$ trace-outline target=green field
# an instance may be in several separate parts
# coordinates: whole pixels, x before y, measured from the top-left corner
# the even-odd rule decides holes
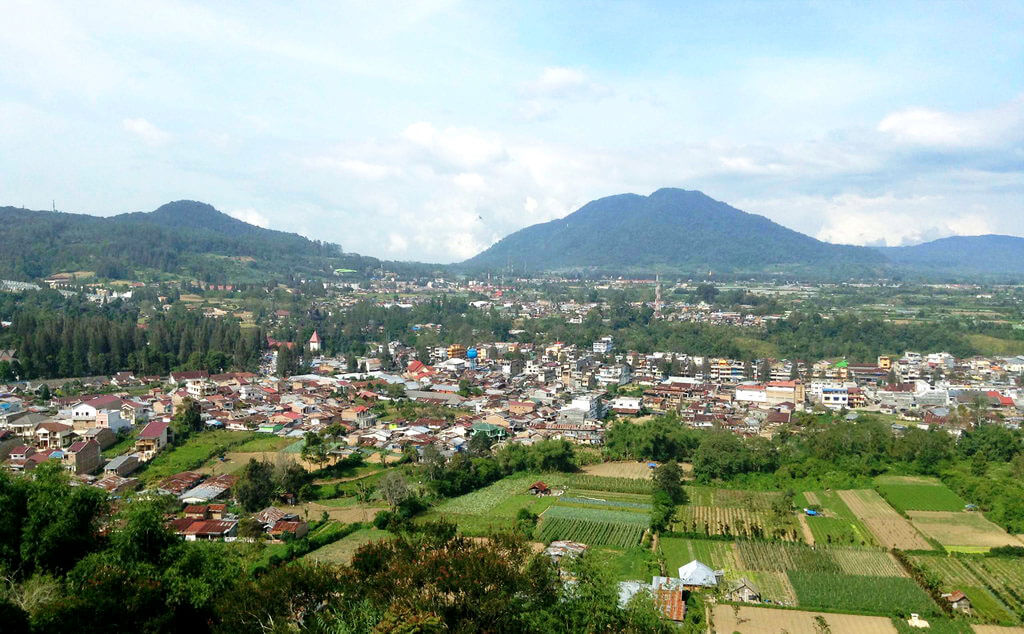
[[[181,445],[167,448],[152,459],[138,472],[138,477],[147,484],[180,472],[197,469],[221,451],[234,450],[234,447],[247,443],[255,437],[255,432],[240,432],[220,430],[196,433]]]
[[[304,558],[325,563],[348,563],[357,549],[367,543],[387,538],[390,534],[375,528],[365,528],[356,531],[341,539],[309,553]]]
[[[233,447],[232,451],[250,453],[261,452],[274,452],[282,450],[292,444],[296,442],[294,438],[284,438],[279,436],[262,434],[240,445]]]
[[[700,540],[665,537],[660,539],[659,544],[668,570],[671,575],[680,567],[695,559],[715,569],[730,571],[737,568],[737,564],[733,542],[716,540]]]
[[[876,480],[877,488],[890,504],[898,510],[904,512],[912,510],[923,511],[962,511],[965,506],[965,502],[951,490],[936,479],[903,477],[897,476],[879,476]]]
[[[556,540],[570,540],[592,545],[606,545],[627,548],[637,545],[649,525],[649,515],[645,513],[582,507],[551,506],[544,514],[538,529],[538,538],[546,543]]]
[[[599,562],[605,566],[612,576],[614,581],[624,581],[637,580],[649,582],[653,575],[659,574],[657,562],[651,551],[640,546],[636,546],[626,549],[618,549],[606,547],[596,547],[589,550],[590,554]]]
[[[810,608],[890,615],[914,612],[924,615],[939,614],[941,609],[922,588],[909,578],[848,575],[825,572],[807,572],[791,570],[787,574],[801,608]]]
[[[782,493],[772,492],[726,489],[698,486],[685,486],[689,499],[689,505],[756,510],[769,510],[773,501],[781,497]]]
[[[814,507],[821,510],[819,516],[805,516],[804,520],[810,529],[818,545],[854,545],[869,546],[875,543],[870,532],[843,501],[835,491],[816,490],[799,493],[795,501],[800,508]]]

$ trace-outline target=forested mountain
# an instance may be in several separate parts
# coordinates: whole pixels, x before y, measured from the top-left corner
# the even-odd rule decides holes
[[[564,218],[528,227],[512,234],[462,265],[470,269],[497,269],[511,267],[516,270],[606,271],[610,272],[645,271],[782,273],[868,275],[884,269],[884,259],[869,248],[829,244],[784,227],[764,217],[743,212],[698,191],[666,188],[647,196],[625,194],[596,199]]]
[[[911,272],[927,274],[944,274],[952,276],[1019,275],[1024,274],[1024,238],[1005,235],[981,235],[977,236],[953,236],[911,246],[880,248],[880,252],[898,268]]]
[[[310,240],[299,235],[260,228],[227,216],[207,204],[191,201],[177,201],[148,213],[139,212],[110,217],[0,207],[0,278],[33,279],[59,272],[90,271],[107,278],[133,277],[141,270],[188,275],[205,281],[218,283],[252,281],[264,278],[330,273],[334,268],[345,267],[360,270],[377,266],[377,260],[343,253],[338,245]]]

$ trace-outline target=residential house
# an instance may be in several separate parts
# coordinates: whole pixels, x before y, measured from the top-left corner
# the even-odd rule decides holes
[[[106,464],[103,469],[105,473],[112,473],[123,477],[129,474],[138,468],[140,464],[138,457],[134,454],[128,454],[115,457]]]
[[[91,439],[76,442],[69,446],[63,455],[62,460],[66,469],[77,475],[84,475],[91,474],[100,468],[101,460],[100,444],[96,441]]]
[[[730,585],[725,595],[726,600],[736,602],[760,602],[761,598],[761,593],[755,584],[745,577],[741,577]]]
[[[38,425],[35,430],[35,438],[36,446],[41,449],[63,449],[68,446],[73,442],[74,433],[71,425],[54,422],[46,422]]]
[[[143,462],[149,461],[167,446],[169,433],[169,424],[162,422],[151,422],[140,432],[135,444],[135,451]]]

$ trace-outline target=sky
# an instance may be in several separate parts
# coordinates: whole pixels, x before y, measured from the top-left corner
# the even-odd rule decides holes
[[[573,2],[515,1],[235,2],[2,0],[0,9],[0,204],[102,215],[149,210],[178,199],[201,200],[247,222],[341,244],[345,250],[390,259],[442,262],[463,261],[518,228],[564,216],[594,198],[626,192],[648,194],[661,187],[691,188],[825,241],[868,245],[912,244],[953,234],[1024,234],[1024,2]]]

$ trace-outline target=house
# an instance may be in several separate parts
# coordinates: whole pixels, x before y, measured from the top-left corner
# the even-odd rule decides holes
[[[358,405],[344,409],[341,414],[342,421],[346,422],[353,423],[359,428],[364,428],[372,426],[376,422],[377,416],[366,406],[362,405]]]
[[[169,376],[169,383],[176,386],[184,385],[190,380],[204,380],[209,378],[209,373],[204,370],[197,370],[195,371],[171,372]]]
[[[540,480],[529,487],[528,492],[535,495],[550,495],[550,488]]]
[[[95,440],[100,445],[101,451],[113,445],[117,442],[117,438],[115,434],[111,429],[103,427],[95,427],[85,430],[82,434],[82,438]]]
[[[698,560],[693,560],[679,568],[679,578],[684,588],[688,590],[697,590],[716,587],[721,576],[721,572],[712,569]]]
[[[316,330],[315,329],[308,342],[308,348],[310,352],[319,352],[321,349],[321,339]]]
[[[741,577],[730,585],[725,595],[726,600],[737,602],[760,602],[761,598],[761,593],[755,584],[745,577]]]
[[[38,425],[35,430],[35,434],[36,446],[41,449],[62,449],[71,444],[73,436],[73,430],[72,426],[66,424],[53,422],[46,422]]]
[[[184,529],[183,534],[186,541],[208,541],[221,540],[234,537],[237,532],[237,520],[209,520],[191,521],[190,525]]]
[[[279,520],[268,530],[268,534],[278,539],[282,539],[287,536],[289,536],[295,539],[300,539],[308,533],[309,528],[307,522],[300,520]]]
[[[168,443],[169,424],[162,422],[151,422],[140,432],[135,444],[135,451],[143,462],[148,461],[165,448]]]
[[[122,477],[129,474],[138,468],[140,463],[138,457],[134,454],[128,454],[115,457],[106,464],[103,469],[105,473],[112,473]]]
[[[91,440],[74,442],[64,453],[62,459],[66,469],[77,475],[83,475],[90,474],[99,469],[101,463],[100,446],[98,442]]]
[[[942,594],[940,597],[947,601],[951,609],[955,611],[959,611],[969,615],[972,609],[971,602],[963,592],[959,590],[955,590],[954,592]]]

